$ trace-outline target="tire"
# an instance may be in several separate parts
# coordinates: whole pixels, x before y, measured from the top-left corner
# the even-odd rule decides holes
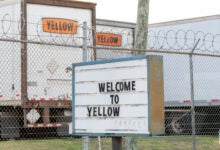
[[[69,136],[69,126],[64,126],[60,127],[57,127],[57,135],[60,137]]]
[[[190,115],[189,113],[177,112],[171,112],[173,113],[169,113],[166,118],[166,131],[165,129],[166,134],[171,135],[179,135],[190,134],[191,132],[191,120]]]
[[[57,135],[61,137],[68,136],[69,136],[69,127],[67,124],[66,126],[58,127],[57,128]],[[71,122],[71,117],[64,116],[64,113],[63,112],[59,112],[58,115],[57,119],[56,117],[56,122],[59,123],[66,123]]]
[[[1,112],[0,117],[0,130],[1,138],[4,139],[15,139],[20,137],[20,130],[19,126],[20,128],[19,122],[16,115],[14,113],[10,112]]]

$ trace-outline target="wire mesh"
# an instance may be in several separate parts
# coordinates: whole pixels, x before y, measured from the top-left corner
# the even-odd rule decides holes
[[[88,37],[82,37],[83,27],[79,25],[78,30],[80,34],[76,35],[69,35],[45,33],[41,32],[40,23],[28,23],[35,34],[29,34],[26,41],[20,41],[20,21],[11,21],[10,15],[3,15],[3,19],[0,23],[0,48],[0,69],[0,133],[1,137],[0,148],[28,150],[33,149],[74,149],[78,150],[83,148],[82,137],[72,137],[71,101],[72,97],[71,85],[72,80],[71,63],[83,62],[83,39],[87,39],[88,43],[88,50],[87,61],[133,56],[135,51],[143,51],[150,55],[163,55],[164,76],[165,116],[165,133],[162,135],[137,138],[137,146],[139,150],[152,149],[191,149],[192,140],[190,82],[189,53],[193,45],[197,39],[201,39],[193,57],[195,93],[196,129],[196,141],[197,149],[219,149],[219,141],[220,117],[219,113],[220,101],[219,89],[220,85],[220,71],[219,66],[220,38],[219,33],[206,33],[202,31],[182,30],[149,30],[148,35],[148,50],[139,50],[133,49],[133,41],[134,33],[133,29],[98,27],[96,29],[96,33],[103,33],[121,35],[122,39],[120,46],[94,45],[94,40],[97,36],[92,34],[94,27],[87,27]],[[89,139],[89,149],[101,149],[106,150],[111,149],[112,142],[110,137],[101,137],[101,139],[93,137]],[[27,44],[27,79],[26,84],[21,82],[22,74],[25,74],[21,70],[22,55],[21,50],[22,44]],[[25,94],[28,98],[23,102],[20,97]],[[27,87],[27,93],[21,90],[22,85]],[[126,142],[123,138],[123,148],[126,149]],[[195,54],[207,54],[207,56],[200,56]],[[138,126],[137,123],[132,126]]]

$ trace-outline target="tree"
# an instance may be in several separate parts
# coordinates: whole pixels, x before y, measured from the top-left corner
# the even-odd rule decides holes
[[[147,43],[148,29],[148,25],[149,7],[149,1],[151,0],[138,0],[138,7],[137,18],[135,34],[135,40],[134,47],[135,49],[146,50],[147,48]],[[126,138],[125,144],[126,150],[137,150],[137,137],[130,137]],[[135,55],[143,54],[143,52],[137,51],[135,51],[134,54]]]
[[[137,18],[135,34],[135,40],[134,47],[135,49],[139,49],[146,50],[147,48],[147,42],[148,28],[148,24],[149,8],[149,1],[151,0],[138,0],[138,7]],[[141,54],[141,52],[137,52],[134,54]]]

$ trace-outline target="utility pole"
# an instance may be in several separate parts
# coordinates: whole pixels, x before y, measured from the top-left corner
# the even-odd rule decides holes
[[[134,48],[136,49],[140,49],[145,50],[147,49],[147,44],[148,28],[148,24],[149,8],[149,1],[151,0],[138,0],[138,6],[137,19],[136,23],[135,38]],[[136,55],[142,54],[142,53],[137,51],[135,54]]]
[[[148,25],[149,7],[149,1],[151,0],[138,0],[138,6],[137,19],[135,33],[135,37],[134,48],[137,49],[146,50],[147,48],[147,43],[148,29]],[[125,144],[126,150],[137,150],[137,142],[138,138],[136,137],[127,137],[125,140]],[[137,51],[136,51],[132,54],[137,55],[143,54],[143,52]]]

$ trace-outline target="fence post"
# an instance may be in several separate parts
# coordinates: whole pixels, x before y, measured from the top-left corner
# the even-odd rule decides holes
[[[87,45],[88,47],[87,42],[87,31],[88,27],[87,26],[87,22],[83,22],[83,62],[87,62],[87,54],[88,52]],[[89,141],[89,137],[87,136],[85,136],[81,139],[83,139],[83,150],[88,150],[89,148],[88,147]]]
[[[195,124],[195,109],[194,94],[194,85],[193,70],[193,62],[192,57],[193,53],[197,46],[200,40],[200,39],[197,40],[195,44],[191,51],[191,54],[189,54],[190,68],[190,82],[191,98],[191,117],[192,125],[191,123],[192,127],[192,150],[196,150],[195,135],[195,130],[196,132],[195,127],[196,129]]]
[[[27,106],[26,105],[27,99],[28,99],[27,95],[28,90],[27,89],[27,42],[26,44],[27,38],[27,26],[26,19],[27,13],[26,2],[23,0],[21,2],[20,10],[21,9],[21,23],[20,27],[21,33],[21,84],[21,102],[23,107]],[[23,112],[24,118],[23,116],[24,121],[24,125],[26,128],[27,124],[27,118],[26,120],[27,109],[25,108],[24,107]]]
[[[98,136],[98,150],[101,150],[101,138],[102,137]]]
[[[87,31],[88,27],[87,26],[87,22],[83,22],[83,62],[87,62],[87,57],[88,53],[87,55],[88,52],[87,45],[88,47],[87,42]]]
[[[220,143],[220,129],[218,135],[219,133],[218,137],[219,135],[219,145]]]

